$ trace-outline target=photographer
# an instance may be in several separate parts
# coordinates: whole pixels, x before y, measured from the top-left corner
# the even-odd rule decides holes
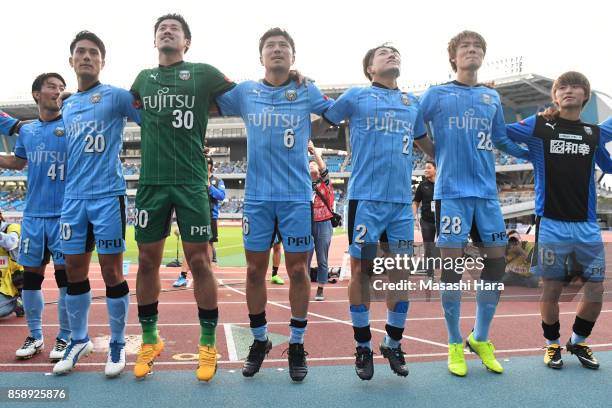
[[[534,243],[522,241],[519,233],[515,230],[508,231],[508,244],[506,252],[506,272],[502,280],[505,285],[512,286],[520,286],[534,288],[539,287],[539,278],[532,273],[530,269],[531,263],[531,258],[534,247]]]
[[[331,220],[334,216],[332,209],[334,201],[334,195],[332,187],[329,180],[328,170],[325,163],[317,152],[312,141],[309,141],[308,150],[314,157],[309,166],[313,190],[313,226],[314,250],[310,252],[307,265],[310,268],[313,252],[316,251],[317,263],[317,278],[318,286],[315,298],[316,301],[324,301],[323,289],[328,280],[328,256],[331,240],[333,233],[333,229]]]

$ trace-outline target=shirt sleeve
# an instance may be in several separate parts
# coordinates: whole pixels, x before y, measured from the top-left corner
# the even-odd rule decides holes
[[[421,203],[423,200],[422,187],[422,183],[418,183],[420,184],[418,185],[413,199],[413,202]]]
[[[516,157],[527,159],[528,157],[528,150],[520,146],[514,141],[509,138],[507,134],[503,113],[503,109],[499,98],[496,98],[496,110],[491,131],[491,140],[497,149]]]
[[[9,136],[13,133],[15,127],[19,121],[6,113],[0,110],[0,134],[3,134]]]
[[[217,179],[217,184],[216,186],[212,185],[209,186],[209,193],[215,200],[219,201],[223,201],[225,198],[226,193],[225,192],[225,187],[224,183],[222,179]]]
[[[15,143],[14,152],[15,156],[25,160],[27,160],[27,154],[23,140],[25,132],[23,132],[23,128],[22,127],[22,132],[17,138]]]
[[[610,157],[610,152],[607,150],[606,145],[608,142],[612,141],[612,128],[608,128],[600,125],[600,135],[599,144],[597,149],[595,153],[595,162],[603,172],[608,174],[612,172],[612,161]]]
[[[323,115],[326,120],[332,124],[338,125],[344,120],[349,118],[353,114],[355,103],[355,99],[359,91],[359,88],[350,88],[341,95],[338,99]]]
[[[308,97],[309,95],[311,113],[314,113],[320,116],[330,108],[333,105],[334,101],[320,91],[318,87],[312,83],[308,83]]]
[[[421,97],[419,101],[422,112],[423,122],[429,122],[433,119],[434,111],[435,95],[435,91],[431,86]]]
[[[418,100],[417,101],[415,97],[415,102],[418,108],[418,111],[417,116],[415,122],[414,132],[414,136],[415,140],[421,139],[427,135],[427,132],[423,116],[423,112]]]
[[[243,85],[241,84],[227,91],[216,97],[216,103],[219,110],[220,115],[225,116],[241,116],[241,96]]]
[[[536,115],[531,116],[518,122],[513,123],[506,126],[507,136],[513,141],[519,143],[524,143],[528,145],[533,135],[536,123]]]
[[[131,92],[127,91],[123,89],[117,89],[115,95],[121,113],[124,116],[140,125],[141,121],[140,112],[140,103]]]
[[[207,84],[209,88],[211,97],[210,100],[213,101],[220,95],[228,91],[236,86],[236,84],[223,74],[219,70],[212,66],[208,65]]]

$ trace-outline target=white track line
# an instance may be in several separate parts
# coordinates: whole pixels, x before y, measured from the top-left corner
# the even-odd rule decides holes
[[[228,356],[230,361],[238,361],[238,359],[236,347],[233,336],[231,328],[231,324],[225,324],[223,325],[226,339],[226,343],[228,351]]]
[[[448,344],[444,344],[428,340],[405,335],[403,335],[403,338],[445,348],[446,349],[448,348]],[[331,321],[345,325],[348,325],[352,327],[352,323],[337,319],[327,316],[315,313],[309,311],[308,315]],[[242,295],[246,296],[246,293],[234,288],[228,286],[224,283],[222,279],[218,279],[219,283],[225,286],[233,291]],[[266,303],[279,307],[290,310],[290,307],[280,303],[280,302],[269,301]],[[377,332],[386,334],[386,331],[374,328],[371,328],[371,330]]]

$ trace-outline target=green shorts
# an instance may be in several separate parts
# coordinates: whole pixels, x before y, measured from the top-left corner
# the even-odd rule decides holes
[[[135,219],[136,231],[135,238],[138,243],[152,243],[164,239],[169,236],[173,210],[175,211],[181,237],[186,242],[204,242],[209,241],[211,234],[211,217],[207,187],[198,185],[142,185],[138,187],[135,204],[136,208]]]

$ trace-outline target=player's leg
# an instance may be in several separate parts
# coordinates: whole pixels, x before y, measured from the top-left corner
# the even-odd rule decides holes
[[[93,351],[93,344],[88,337],[88,318],[91,301],[91,289],[88,277],[89,266],[94,245],[93,227],[87,215],[86,200],[70,199],[64,199],[60,224],[61,249],[64,254],[68,284],[66,295],[66,306],[71,332],[71,341],[64,354],[63,358],[55,364],[53,371],[56,374],[63,374],[72,370],[80,358],[85,356]]]
[[[380,347],[381,354],[387,359],[393,372],[404,377],[409,373],[401,346],[402,339],[409,308],[408,290],[388,290],[386,294],[387,318],[385,327],[386,333],[384,340]],[[389,216],[387,224],[385,237],[388,243],[389,253],[408,256],[413,256],[414,232],[414,225],[411,204],[389,204],[385,203],[380,212],[384,211],[384,207],[389,208]],[[388,272],[389,282],[400,284],[408,281],[410,274],[409,270],[395,267]]]
[[[476,299],[476,319],[473,332],[468,338],[468,346],[479,355],[484,365],[491,371],[497,373],[503,373],[503,366],[494,358],[493,346],[489,338],[489,331],[501,294],[501,281],[504,275],[506,266],[505,253],[507,242],[505,225],[498,200],[480,199],[473,199],[475,203],[474,221],[471,230],[472,239],[479,247],[484,266],[479,280],[482,285],[477,288]]]
[[[541,323],[546,344],[546,351],[544,355],[544,362],[548,367],[556,369],[562,368],[563,364],[561,354],[559,308],[559,301],[565,279],[565,267],[566,259],[571,251],[571,246],[563,242],[566,238],[562,235],[570,233],[568,229],[569,224],[542,217],[536,220],[536,232],[537,252],[533,262],[533,267],[537,276],[542,277],[542,292],[540,301]]]
[[[282,251],[282,240],[279,234],[275,233],[274,243],[272,247],[272,269],[271,284],[284,285],[284,281],[278,274],[279,267],[280,267]]]
[[[126,196],[117,196],[96,200],[91,200],[88,204],[88,212],[93,228],[101,271],[106,288],[106,302],[111,332],[105,374],[109,377],[117,376],[122,372],[125,366],[125,328],[128,317],[129,303],[129,286],[122,273],[123,254],[125,250]]]
[[[373,259],[376,255],[378,241],[384,229],[384,214],[380,214],[375,202],[365,201],[349,200],[348,224],[349,252],[351,259],[351,275],[348,288],[349,300],[349,309],[353,327],[354,339],[356,344],[355,363],[356,373],[361,380],[370,380],[374,373],[369,311],[370,307],[370,279]]]
[[[436,220],[439,232],[437,244],[441,251],[442,265],[441,283],[451,285],[460,285],[463,271],[454,267],[456,259],[463,257],[464,249],[472,223],[474,215],[473,199],[469,198],[462,199],[446,199],[440,201],[440,211],[436,212]],[[447,328],[449,345],[448,368],[451,373],[458,376],[465,376],[467,372],[467,366],[465,362],[463,341],[460,329],[461,293],[460,288],[441,289],[440,296]],[[454,262],[444,262],[448,259]]]
[[[259,370],[272,345],[267,335],[267,324],[265,310],[267,301],[266,282],[266,276],[270,255],[270,248],[276,237],[276,219],[274,209],[274,203],[259,201],[246,201],[244,206],[242,224],[244,245],[247,265],[246,296],[251,330],[254,340],[242,370],[242,374],[247,377],[255,375]]]
[[[312,215],[311,202],[275,202],[279,229],[283,242],[283,247],[285,251],[285,263],[290,282],[289,297],[291,309],[290,334],[288,355],[290,376],[293,381],[302,381],[307,374],[306,354],[304,350],[304,336],[307,324],[307,317],[310,294],[310,280],[306,268],[308,253],[313,249],[312,224]]]
[[[602,310],[604,287],[603,282],[605,278],[605,257],[604,245],[601,240],[601,235],[599,227],[596,222],[585,222],[583,223],[573,223],[574,237],[576,243],[574,247],[577,262],[581,265],[583,272],[582,279],[586,281],[584,287],[584,294],[578,307],[572,330],[572,335],[566,346],[569,352],[576,355],[583,366],[587,368],[597,369],[600,365],[587,343],[587,339],[590,335]]]
[[[61,248],[60,231],[60,220],[58,216],[57,218],[50,218],[45,220],[45,231],[47,242],[47,254],[53,259],[55,280],[59,293],[57,302],[58,308],[58,314],[59,330],[55,340],[54,346],[50,353],[50,360],[58,360],[62,358],[65,351],[70,342],[71,332],[66,304],[66,298],[68,283],[64,255]]]
[[[213,378],[217,368],[216,332],[218,318],[217,295],[217,281],[214,276],[210,259],[208,242],[211,236],[210,213],[207,189],[197,186],[171,186],[172,200],[174,204],[186,261],[189,265],[193,278],[194,295],[198,308],[198,314],[200,325],[199,356],[199,364],[196,374],[197,380],[208,381]]]
[[[165,238],[169,235],[173,208],[170,201],[169,188],[165,186],[140,185],[138,189],[136,199],[136,220],[135,237],[139,248],[136,288],[138,307],[138,317],[142,332],[142,344],[140,348],[134,369],[135,378],[143,378],[152,371],[154,359],[163,351],[164,343],[159,335],[157,327],[158,315],[158,301],[161,288],[159,270],[162,260]]]
[[[41,286],[43,282],[46,263],[44,259],[45,251],[44,218],[25,217],[22,221],[21,236],[18,263],[24,267],[24,273],[22,295],[24,311],[30,333],[23,344],[16,352],[16,357],[20,359],[28,359],[42,351],[44,347],[44,342],[42,328],[42,318],[44,306],[44,300]]]

